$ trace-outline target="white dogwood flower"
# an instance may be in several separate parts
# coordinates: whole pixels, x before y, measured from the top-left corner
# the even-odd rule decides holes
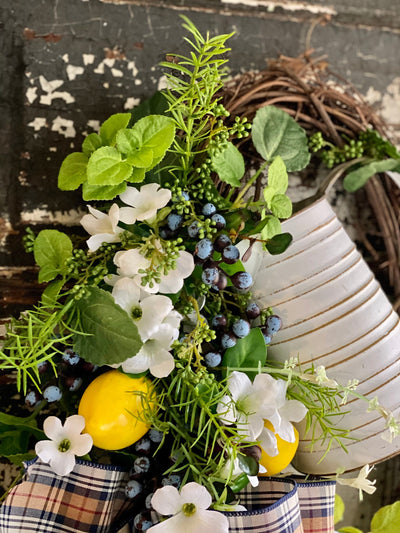
[[[92,437],[87,433],[81,434],[85,426],[85,420],[83,416],[79,415],[73,415],[68,417],[63,426],[59,418],[52,416],[47,417],[44,422],[43,429],[45,434],[50,440],[43,440],[36,443],[35,451],[38,456],[43,462],[48,463],[55,473],[61,476],[69,474],[73,469],[75,465],[75,456],[82,456],[86,454],[91,450],[93,443]]]
[[[211,531],[214,533],[228,533],[229,529],[229,523],[227,517],[221,513],[216,511],[208,510],[212,502],[212,497],[206,488],[194,482],[190,482],[183,486],[180,492],[174,486],[166,486],[159,489],[155,492],[151,500],[151,504],[154,510],[163,515],[172,515],[170,518],[155,525],[148,530],[153,533],[203,533]]]
[[[307,409],[304,404],[297,400],[287,400],[286,397],[288,382],[283,380],[276,380],[274,404],[274,409],[272,414],[266,416],[265,418],[270,421],[274,428],[275,433],[279,435],[281,439],[291,443],[295,442],[295,435],[293,426],[291,422],[300,422],[305,416],[307,412]],[[266,434],[269,430],[264,427],[263,432],[262,440],[267,439]]]
[[[158,210],[165,206],[171,200],[171,190],[162,188],[156,183],[151,183],[142,186],[139,191],[136,187],[127,187],[125,191],[119,196],[121,200],[130,207],[122,207],[120,210],[120,220],[127,224],[132,224],[138,221],[145,221],[154,218]]]
[[[362,491],[372,495],[376,490],[375,484],[376,480],[372,481],[367,479],[370,472],[372,471],[373,467],[371,467],[367,464],[360,470],[356,478],[340,478],[337,474],[336,479],[337,483],[359,489],[360,499],[362,499]]]
[[[88,205],[88,209],[90,213],[83,216],[80,222],[84,229],[92,236],[86,241],[90,251],[94,252],[105,242],[109,243],[120,242],[120,235],[124,230],[118,226],[120,209],[118,205],[114,203],[109,210],[108,215]]]
[[[249,441],[256,441],[264,427],[264,420],[274,413],[275,407],[275,398],[278,393],[278,388],[277,381],[268,374],[257,374],[252,384],[249,377],[243,372],[233,371],[228,378],[228,386],[230,394],[223,397],[217,408],[217,412],[222,422],[227,425],[236,424],[243,438]]]
[[[142,255],[138,249],[129,249],[129,250],[117,252],[114,257],[114,262],[118,268],[118,275],[121,277],[129,277],[133,279],[137,285],[147,292],[154,293],[160,292],[166,294],[175,294],[183,287],[184,279],[188,277],[192,272],[194,268],[194,260],[191,253],[184,251],[180,251],[176,261],[176,268],[171,270],[166,274],[160,274],[160,283],[152,282],[152,286],[148,283],[143,286],[142,279],[145,274],[151,267],[151,261]],[[155,244],[162,250],[161,244],[157,241]]]

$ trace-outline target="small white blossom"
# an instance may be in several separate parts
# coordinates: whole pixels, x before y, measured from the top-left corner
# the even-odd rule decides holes
[[[87,433],[81,434],[85,426],[85,420],[83,416],[79,415],[73,415],[68,417],[63,425],[58,417],[50,416],[44,421],[43,429],[45,434],[50,440],[43,440],[36,443],[35,452],[43,462],[48,463],[55,473],[61,476],[69,474],[73,469],[75,465],[75,456],[82,456],[86,454],[91,450],[93,443],[92,437]]]
[[[120,242],[120,235],[124,230],[117,226],[119,219],[119,209],[118,205],[114,203],[109,210],[108,215],[88,205],[89,214],[83,216],[80,222],[86,231],[92,236],[87,240],[87,244],[90,251],[94,252],[105,242],[109,243]]]
[[[188,277],[192,272],[194,268],[194,262],[192,254],[185,251],[180,251],[176,261],[176,268],[170,271],[166,274],[161,274],[159,283],[152,282],[152,285],[148,284],[142,286],[142,279],[145,274],[151,267],[151,261],[142,255],[138,249],[128,249],[130,250],[117,252],[114,257],[114,262],[118,268],[118,275],[121,277],[128,277],[133,279],[137,285],[147,292],[153,294],[159,292],[166,294],[175,294],[183,287],[184,279]],[[161,245],[157,240],[155,244],[162,251]]]
[[[316,379],[316,381],[318,385],[325,386],[329,388],[337,388],[338,384],[335,380],[328,378],[325,368],[322,364],[315,369]]]
[[[148,530],[153,533],[203,533],[211,531],[214,533],[229,533],[229,523],[227,517],[221,513],[216,511],[208,510],[212,502],[212,497],[206,488],[194,482],[190,482],[183,486],[180,492],[173,486],[166,486],[156,491],[151,500],[151,504],[154,510],[163,515],[173,515],[169,518],[153,526]]]
[[[171,190],[161,188],[157,183],[151,183],[142,186],[139,191],[136,187],[127,187],[125,191],[120,195],[120,198],[123,202],[132,207],[122,207],[120,210],[120,220],[127,224],[133,224],[137,221],[149,221],[155,217],[158,210],[165,206],[171,200]]]
[[[359,489],[360,499],[362,501],[362,491],[363,491],[369,494],[373,494],[377,488],[374,486],[377,480],[371,481],[367,479],[367,477],[374,467],[369,467],[369,465],[365,465],[360,471],[356,478],[340,478],[338,474],[336,477],[336,480],[339,484],[349,486],[354,488]]]

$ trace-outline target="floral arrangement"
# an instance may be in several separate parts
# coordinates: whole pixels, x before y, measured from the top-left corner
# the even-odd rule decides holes
[[[203,37],[191,22],[183,16],[191,54],[168,56],[163,65],[167,70],[168,88],[128,113],[115,114],[103,123],[99,132],[87,135],[80,151],[68,155],[61,166],[57,184],[62,191],[81,189],[89,211],[80,222],[90,237],[70,236],[56,230],[28,231],[24,242],[39,266],[39,282],[47,284],[37,305],[10,322],[0,357],[0,369],[15,373],[18,387],[31,411],[27,418],[1,414],[2,454],[19,465],[31,457],[32,438],[36,438],[35,453],[61,477],[73,471],[76,456],[107,463],[128,464],[132,473],[125,495],[137,503],[136,529],[158,531],[198,531],[206,525],[217,532],[228,531],[227,518],[220,511],[240,509],[240,490],[249,483],[258,484],[258,475],[277,475],[289,465],[296,452],[299,436],[295,424],[305,419],[313,444],[320,441],[328,452],[334,442],[345,448],[349,432],[335,425],[349,394],[355,394],[356,379],[343,386],[328,377],[323,366],[303,368],[292,358],[282,366],[267,358],[268,346],[282,321],[271,308],[260,308],[252,296],[252,271],[262,253],[279,254],[291,244],[291,235],[282,231],[280,221],[292,215],[292,203],[287,196],[288,172],[299,171],[309,163],[309,142],[303,129],[285,112],[271,106],[259,109],[252,124],[240,116],[227,122],[228,113],[217,96],[223,82],[227,35]],[[239,142],[251,134],[253,146],[263,161],[258,169],[246,169]],[[395,418],[374,399],[368,404],[386,418],[389,438],[400,432]],[[269,177],[258,200],[251,195],[251,187],[267,168]],[[153,525],[149,510],[171,517]],[[38,420],[44,417],[43,432],[38,428]],[[363,478],[363,486],[372,489],[369,481]]]

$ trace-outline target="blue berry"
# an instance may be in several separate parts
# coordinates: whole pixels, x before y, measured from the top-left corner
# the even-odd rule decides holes
[[[240,252],[238,248],[236,246],[232,245],[227,245],[229,246],[224,247],[221,253],[222,259],[226,264],[233,264],[237,262],[239,260],[240,256]]]
[[[210,258],[213,252],[213,244],[211,240],[207,238],[204,238],[197,243],[195,250],[195,254],[199,259],[204,260]]]
[[[171,231],[176,231],[181,227],[183,220],[183,219],[182,215],[175,213],[170,213],[167,218],[167,224],[168,226]]]
[[[48,361],[44,361],[38,364],[37,363],[37,367],[39,374],[43,374],[50,368],[50,364]]]
[[[171,474],[167,477],[162,479],[161,481],[161,485],[164,486],[175,486],[173,487],[179,488],[181,483],[181,478],[179,475],[175,474]]]
[[[163,432],[160,431],[155,429],[151,429],[149,432],[149,437],[151,441],[158,444],[159,442],[160,444],[163,438]]]
[[[224,273],[220,271],[219,274],[218,280],[214,286],[212,287],[215,288],[217,290],[224,290],[226,287],[228,283],[228,279],[226,275]]]
[[[199,222],[195,221],[188,226],[187,230],[189,237],[193,238],[197,238],[198,237],[200,228],[198,223]]]
[[[57,386],[52,385],[47,387],[46,388],[43,392],[43,397],[50,403],[57,401],[61,399],[62,395],[60,388]]]
[[[235,321],[232,326],[232,330],[233,332],[237,337],[242,338],[246,337],[250,332],[250,326],[249,322],[243,319],[238,319],[240,320]]]
[[[138,474],[143,474],[148,472],[150,468],[150,461],[148,457],[144,456],[140,456],[135,459],[133,467],[135,473]]]
[[[150,452],[151,444],[151,443],[150,439],[146,437],[142,437],[140,440],[135,443],[135,450],[139,453],[146,454]]]
[[[153,526],[153,523],[150,516],[147,512],[140,512],[134,517],[134,521],[133,524],[137,531],[146,531]]]
[[[220,353],[214,352],[208,352],[205,356],[205,361],[208,367],[212,367],[210,368],[216,367],[221,363],[222,357]]]
[[[213,316],[211,323],[213,328],[217,328],[216,329],[225,327],[227,323],[227,319],[224,315],[220,314]]]
[[[40,402],[40,396],[38,392],[39,391],[32,391],[28,393],[25,398],[25,404],[30,407],[36,407]]]
[[[282,322],[279,316],[275,315],[270,315],[267,319],[265,323],[265,326],[267,334],[272,336],[273,335],[277,333],[280,329],[282,325]]]
[[[182,191],[181,193],[181,197],[186,201],[189,201],[190,200],[190,196],[188,192],[186,191]]]
[[[221,346],[225,349],[231,348],[235,346],[237,341],[236,337],[233,333],[229,332],[228,333],[224,333],[221,338]]]
[[[260,329],[263,335],[264,339],[266,345],[268,345],[272,342],[272,338],[271,335],[268,334],[266,329],[265,327]]]
[[[127,482],[127,483],[125,487],[125,494],[127,498],[133,499],[135,498],[142,492],[143,488],[141,484],[136,480],[132,479]]]
[[[215,224],[215,225],[218,230],[222,229],[226,226],[226,222],[225,218],[221,215],[217,213],[213,215],[212,215],[211,219]]]
[[[81,386],[83,382],[82,378],[78,377],[69,376],[65,379],[65,383],[69,391],[74,392],[78,390]]]
[[[202,281],[207,285],[211,286],[217,283],[219,278],[219,272],[218,268],[214,267],[210,267],[203,270],[202,275]]]
[[[220,252],[227,246],[232,244],[232,242],[230,238],[225,234],[221,234],[215,239],[214,243],[214,247],[216,251]]]
[[[71,349],[66,349],[63,354],[62,357],[63,361],[69,365],[74,366],[78,364],[80,360],[80,356],[74,351]]]
[[[248,290],[251,286],[253,284],[253,280],[251,274],[247,272],[241,271],[243,272],[237,272],[231,276],[231,279],[233,286],[240,290]]]
[[[151,510],[153,509],[151,504],[151,500],[154,493],[152,492],[146,496],[145,503],[145,505],[146,509]]]
[[[208,203],[204,205],[202,209],[202,214],[205,216],[209,217],[216,213],[216,209],[215,205],[211,203]]]
[[[251,319],[255,319],[256,318],[260,315],[261,311],[259,306],[254,302],[250,302],[252,303],[249,303],[246,309],[246,314],[247,318]]]

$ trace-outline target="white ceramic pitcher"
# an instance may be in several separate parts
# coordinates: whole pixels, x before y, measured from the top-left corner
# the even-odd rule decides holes
[[[283,223],[283,231],[292,233],[293,241],[285,253],[273,256],[265,253],[255,278],[253,293],[257,301],[266,306],[271,306],[282,319],[283,327],[274,337],[267,357],[281,361],[298,356],[303,365],[323,365],[329,377],[345,385],[353,378],[359,379],[358,391],[371,398],[377,396],[381,404],[398,415],[400,411],[400,320],[373,274],[349,237],[326,199],[322,198]],[[331,474],[341,467],[349,470],[382,461],[400,452],[400,436],[391,443],[382,439],[385,422],[376,411],[367,413],[368,404],[361,400],[350,399],[344,410],[352,409],[350,413],[338,418],[337,425],[351,430],[351,436],[358,440],[347,442],[348,454],[335,445],[322,462],[318,462],[325,450],[317,447],[311,452],[309,448],[309,438],[300,427],[301,439],[294,465],[301,471],[314,474]]]

